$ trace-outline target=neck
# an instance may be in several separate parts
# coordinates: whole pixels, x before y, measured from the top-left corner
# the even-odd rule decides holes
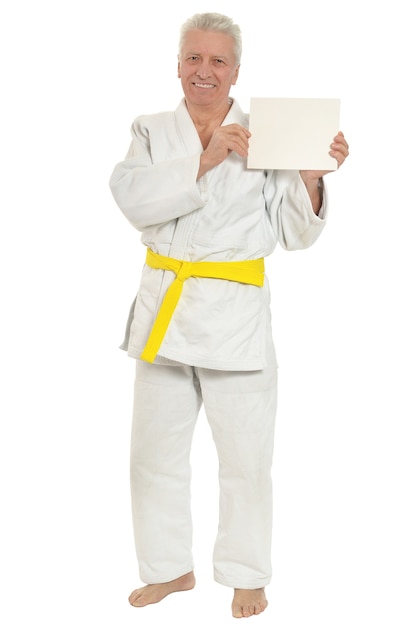
[[[229,97],[226,102],[223,102],[215,106],[209,106],[211,107],[195,105],[186,101],[186,105],[189,113],[196,127],[220,126],[230,109],[233,101]]]

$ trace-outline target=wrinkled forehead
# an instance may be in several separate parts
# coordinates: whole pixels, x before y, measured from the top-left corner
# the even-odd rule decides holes
[[[227,58],[232,64],[235,60],[234,46],[235,42],[231,35],[219,31],[199,30],[191,30],[186,33],[183,39],[182,46],[178,56],[183,57],[189,54],[195,54],[207,56],[217,56]]]

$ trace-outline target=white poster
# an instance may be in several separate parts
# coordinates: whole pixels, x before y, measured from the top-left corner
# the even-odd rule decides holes
[[[300,98],[251,98],[249,130],[252,134],[250,139],[247,166],[251,169],[286,169],[309,170],[337,170],[337,161],[329,155],[330,145],[339,130],[340,99]]]

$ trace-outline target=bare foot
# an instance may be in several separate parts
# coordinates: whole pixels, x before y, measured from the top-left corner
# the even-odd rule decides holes
[[[268,604],[265,594],[264,588],[258,589],[235,589],[232,605],[232,615],[237,618],[248,617],[262,613],[264,611]]]
[[[174,580],[164,583],[145,585],[147,586],[134,590],[129,597],[129,601],[132,606],[139,607],[143,607],[149,604],[157,603],[170,594],[174,592],[189,590],[195,587],[195,579],[193,571],[186,574]]]

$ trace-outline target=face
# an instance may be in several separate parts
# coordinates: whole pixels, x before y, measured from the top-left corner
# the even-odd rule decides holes
[[[231,36],[220,32],[210,31],[193,30],[186,34],[182,49],[179,54],[178,73],[187,103],[197,105],[217,106],[227,102],[230,89],[237,81],[239,66],[236,65],[234,51],[234,41]]]

